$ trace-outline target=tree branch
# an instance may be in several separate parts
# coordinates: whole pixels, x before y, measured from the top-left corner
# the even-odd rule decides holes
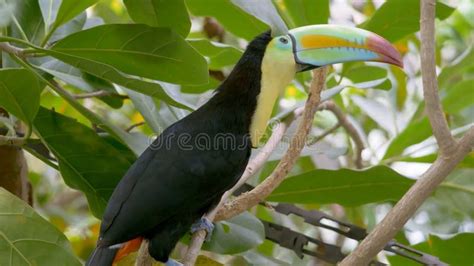
[[[423,92],[426,104],[425,111],[429,119],[434,135],[439,146],[440,154],[441,156],[448,155],[455,151],[455,146],[456,142],[451,133],[444,115],[438,93],[438,88],[436,72],[435,43],[435,14],[436,0],[420,0],[421,10],[420,20],[421,46],[421,67],[423,86]]]
[[[130,132],[132,130],[137,127],[139,127],[145,124],[145,123],[146,122],[142,121],[131,125],[125,129],[126,132]]]
[[[13,46],[6,42],[0,42],[0,50],[2,50],[6,52],[6,53],[13,54],[21,58],[24,58],[25,56],[24,52],[23,54],[23,49],[18,48]]]
[[[349,256],[344,259],[340,265],[346,266],[355,265],[367,265],[371,260],[390,241],[422,204],[445,178],[467,154],[473,150],[474,146],[474,127],[471,127],[458,144],[451,134],[447,125],[438,95],[435,68],[434,26],[435,8],[435,0],[421,0],[421,38],[422,48],[421,55],[424,97],[426,102],[426,113],[428,116],[436,139],[440,148],[438,157],[430,167],[417,181],[386,216]]]
[[[0,146],[6,145],[9,146],[21,146],[25,144],[26,143],[26,139],[22,137],[11,137],[0,135]]]
[[[315,144],[329,135],[339,128],[341,125],[339,121],[335,124],[335,125],[325,131],[321,134],[308,139],[307,144],[305,145],[310,146]]]

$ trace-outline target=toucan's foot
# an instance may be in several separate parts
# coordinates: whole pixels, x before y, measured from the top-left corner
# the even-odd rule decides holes
[[[173,259],[169,258],[167,262],[166,261],[165,266],[183,266],[183,264]]]
[[[203,217],[191,226],[191,233],[197,232],[197,231],[201,230],[205,230],[207,233],[206,237],[206,241],[210,241],[213,229],[214,229],[214,224],[208,219]]]

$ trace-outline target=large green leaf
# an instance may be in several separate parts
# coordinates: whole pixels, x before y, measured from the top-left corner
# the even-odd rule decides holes
[[[373,66],[361,65],[363,66],[355,67],[350,69],[346,72],[344,74],[345,77],[351,80],[355,83],[359,83],[371,81],[376,80],[385,79],[384,82],[373,87],[377,89],[388,90],[392,88],[391,80],[387,78],[387,70],[381,67]]]
[[[474,233],[461,233],[447,239],[432,235],[430,235],[427,241],[414,245],[413,248],[417,250],[431,254],[437,257],[442,261],[451,265],[474,265],[474,256],[472,256],[472,249],[474,241]],[[419,265],[419,264],[400,256],[389,256],[388,259],[393,266],[404,266]]]
[[[270,201],[307,204],[316,203],[322,204],[333,203],[337,203],[346,206],[356,206],[368,203],[397,200],[402,196],[413,183],[413,180],[406,178],[388,167],[384,166],[377,166],[368,169],[360,170],[341,169],[337,170],[328,170],[318,169],[299,175],[290,177],[283,181],[281,185],[266,199]]]
[[[41,108],[34,122],[35,133],[37,134],[58,160],[60,171],[67,185],[84,192],[88,200],[90,208],[95,216],[101,217],[107,201],[119,180],[130,166],[130,161],[110,144],[102,139],[91,129],[81,124],[70,118],[46,109]]]
[[[104,80],[83,72],[78,69],[73,67],[58,60],[53,59],[41,65],[41,69],[46,72],[63,81],[77,88],[86,92],[103,91],[107,91],[113,93],[118,93],[110,82]],[[98,98],[103,101],[109,105],[114,108],[120,108],[123,102],[120,98],[112,96],[107,96]]]
[[[21,39],[25,37],[33,44],[39,44],[44,35],[44,24],[43,19],[39,5],[37,0],[10,0],[7,2],[13,2],[15,5],[13,16],[18,22],[18,26],[15,22],[10,24],[10,36]]]
[[[393,42],[398,40],[409,34],[413,33],[419,30],[420,8],[420,1],[406,0],[388,0],[382,5],[370,19],[370,20],[363,24],[363,28],[376,33],[384,37],[388,40]],[[454,10],[454,8],[448,6],[438,1],[436,7],[436,17],[440,19],[446,19]]]
[[[147,24],[154,27],[168,27],[174,30],[183,37],[186,37],[190,31],[191,23],[184,0],[163,1],[161,0],[123,0],[130,16],[135,22]]]
[[[277,5],[282,12],[287,13],[290,17],[293,23],[292,27],[298,27],[307,25],[320,24],[325,24],[328,22],[329,14],[329,0],[319,0],[317,3],[311,0],[285,0],[281,1],[277,1]]]
[[[465,108],[469,107],[474,105],[474,79],[468,79],[459,82],[450,88],[445,89],[446,95],[443,99],[442,102],[444,109],[447,113],[453,114],[457,113]]]
[[[66,265],[77,266],[82,265],[74,255],[70,245],[66,237],[54,226],[38,214],[27,204],[0,186],[0,265],[13,265],[17,266],[30,265]]]
[[[75,17],[85,10],[87,8],[99,1],[100,0],[83,0],[79,1],[73,0],[62,0],[58,11],[55,18],[54,25],[52,28],[56,28],[67,22]]]
[[[242,51],[232,46],[210,41],[206,39],[198,39],[194,40],[190,40],[187,42],[192,46],[200,53],[208,59],[209,68],[213,70],[221,69],[223,67],[236,64],[242,55]]]
[[[182,84],[202,84],[207,82],[208,76],[206,63],[203,57],[192,48],[183,38],[167,28],[156,28],[141,24],[106,24],[72,34],[59,41],[49,50],[43,51],[69,64],[93,74],[120,84],[126,83],[121,72],[131,75],[168,82]]]
[[[250,40],[256,36],[269,29],[267,25],[235,5],[229,0],[186,0],[187,5],[191,13],[197,16],[211,16],[215,18],[224,26],[226,30],[237,36]]]
[[[40,84],[36,76],[24,69],[0,69],[0,106],[7,110],[9,112],[30,125],[32,122],[38,110],[40,98]]]

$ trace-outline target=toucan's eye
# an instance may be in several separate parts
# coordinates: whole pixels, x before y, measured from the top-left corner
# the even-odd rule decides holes
[[[282,44],[287,44],[288,43],[288,39],[284,38],[286,37],[282,37],[278,40],[280,40],[280,42],[284,43]]]

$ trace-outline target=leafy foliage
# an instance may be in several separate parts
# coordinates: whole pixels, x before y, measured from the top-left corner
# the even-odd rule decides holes
[[[399,199],[413,183],[413,181],[402,176],[388,167],[384,166],[379,166],[359,171],[347,169],[340,169],[336,171],[318,169],[300,175],[288,177],[268,198],[269,201],[309,204],[319,203],[320,204],[337,203],[346,206],[355,206],[369,203]]]
[[[0,188],[0,248],[0,263],[3,265],[46,265],[50,264],[74,266],[81,265],[79,261],[73,254],[69,243],[66,237],[56,228],[38,214],[29,206],[24,202],[3,188]]]
[[[0,40],[24,51],[19,57],[3,49],[0,54],[0,107],[8,113],[8,117],[0,115],[0,134],[4,137],[23,134],[28,138],[27,151],[49,165],[38,164],[36,159],[27,157],[30,168],[29,179],[33,186],[35,205],[48,220],[43,219],[24,203],[0,188],[0,264],[27,265],[77,265],[88,256],[97,239],[98,221],[90,216],[101,217],[106,203],[116,184],[137,157],[150,142],[150,138],[204,103],[240,58],[247,42],[270,28],[282,32],[288,28],[327,23],[357,25],[389,39],[403,55],[406,68],[402,70],[375,63],[348,63],[331,67],[322,100],[331,100],[340,108],[358,133],[364,146],[362,154],[364,169],[356,169],[353,159],[357,148],[347,129],[338,126],[339,120],[329,111],[318,112],[311,133],[311,139],[326,136],[313,145],[308,145],[287,179],[273,193],[267,201],[303,204],[304,208],[318,208],[343,216],[343,220],[369,228],[379,221],[387,209],[405,193],[426,166],[436,160],[437,152],[421,94],[419,56],[420,43],[418,38],[420,3],[412,0],[348,1],[270,0],[253,2],[236,0],[123,0],[84,0],[0,0],[0,14],[10,14],[1,19]],[[422,242],[413,246],[453,265],[473,265],[468,249],[473,243],[472,234],[464,231],[471,229],[474,213],[472,209],[474,153],[466,158],[419,210],[403,231],[408,243]],[[474,25],[471,2],[464,0],[456,8],[437,0],[437,61],[440,96],[450,128],[454,134],[462,133],[474,123],[474,66],[472,42]],[[212,240],[203,247],[213,253],[233,255],[202,257],[203,263],[280,265],[314,263],[306,256],[303,261],[291,251],[264,240],[264,228],[259,218],[281,224],[314,238],[325,239],[331,236],[322,231],[320,235],[293,216],[283,217],[259,206],[256,211],[247,212],[230,220],[217,223]],[[299,74],[287,88],[273,115],[276,120],[285,117],[294,109],[303,105],[311,77],[307,72]],[[261,172],[251,181],[254,186],[269,174],[288,146],[286,141],[295,133],[292,126]],[[387,256],[393,265],[408,265],[408,261],[396,256]],[[22,123],[34,131],[32,136],[22,131]],[[437,237],[440,233],[454,235],[448,239]],[[59,169],[60,180],[49,166]],[[57,228],[66,233],[67,238]]]
[[[73,188],[79,189],[84,192],[88,199],[91,210],[97,217],[101,217],[106,205],[108,199],[112,193],[115,186],[130,166],[129,161],[117,150],[114,147],[103,140],[93,131],[89,128],[71,119],[54,112],[45,109],[41,109],[34,123],[35,131],[57,159],[63,177],[66,183]]]

